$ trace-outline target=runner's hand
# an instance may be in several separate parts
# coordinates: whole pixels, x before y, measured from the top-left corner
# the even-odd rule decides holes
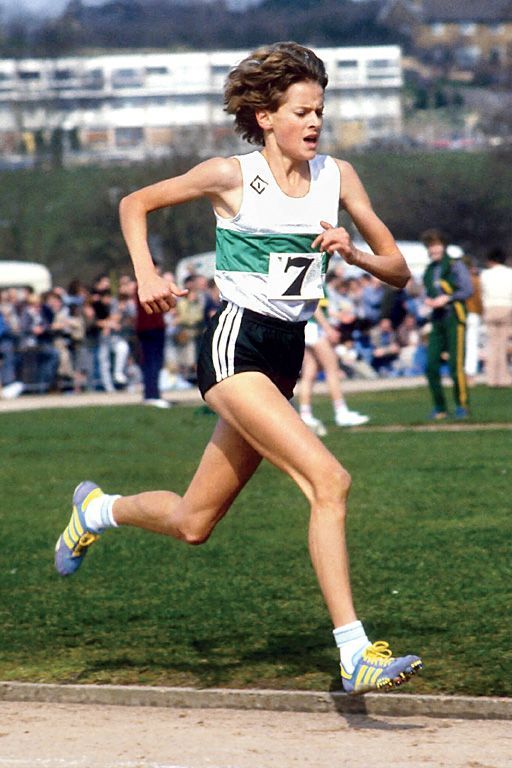
[[[188,290],[184,289],[179,289],[174,282],[155,273],[155,274],[138,282],[138,293],[139,299],[146,313],[153,314],[164,313],[175,307],[177,298],[187,296]]]
[[[331,254],[338,252],[347,263],[352,264],[357,260],[357,251],[347,230],[342,227],[334,227],[326,221],[319,222],[325,231],[318,235],[312,243],[312,248],[317,248],[321,251],[325,251]]]

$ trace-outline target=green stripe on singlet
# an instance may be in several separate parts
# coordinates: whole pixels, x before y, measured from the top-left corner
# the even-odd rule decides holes
[[[216,269],[224,271],[268,274],[269,253],[314,253],[311,248],[311,244],[318,233],[300,234],[265,234],[261,235],[245,234],[225,229],[220,228],[216,229]],[[327,254],[323,255],[323,273],[327,268]]]

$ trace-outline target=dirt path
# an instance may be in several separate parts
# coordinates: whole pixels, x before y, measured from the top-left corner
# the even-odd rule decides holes
[[[203,710],[0,702],[0,768],[332,768],[510,768],[512,764],[512,730],[508,721],[435,719],[423,717],[405,718],[375,716],[231,710]]]

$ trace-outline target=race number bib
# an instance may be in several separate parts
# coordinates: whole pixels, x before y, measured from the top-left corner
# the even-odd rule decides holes
[[[269,253],[268,292],[267,297],[272,300],[312,300],[324,298],[322,275],[322,253]]]

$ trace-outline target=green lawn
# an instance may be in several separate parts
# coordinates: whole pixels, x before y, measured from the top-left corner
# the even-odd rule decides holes
[[[158,487],[184,491],[215,421],[213,416],[193,407],[177,407],[167,412],[137,407],[113,407],[0,414],[0,526],[0,679],[25,681],[328,689],[340,689],[330,623],[308,559],[306,540],[309,509],[293,483],[269,465],[263,465],[207,544],[198,549],[133,529],[106,533],[75,577],[63,580],[53,571],[53,546],[69,515],[71,491],[79,480],[91,477],[108,491],[126,493]],[[512,696],[510,629],[512,529],[511,487],[512,465],[512,432],[504,426],[484,429],[479,425],[512,424],[511,392],[480,387],[472,391],[473,414],[465,430],[417,430],[430,406],[424,389],[349,396],[350,405],[372,416],[369,426],[354,431],[330,428],[326,442],[353,475],[348,531],[354,592],[358,611],[372,639],[387,639],[395,651],[422,653],[426,669],[413,685],[416,692]],[[328,423],[331,415],[329,401],[319,398],[315,411]]]

